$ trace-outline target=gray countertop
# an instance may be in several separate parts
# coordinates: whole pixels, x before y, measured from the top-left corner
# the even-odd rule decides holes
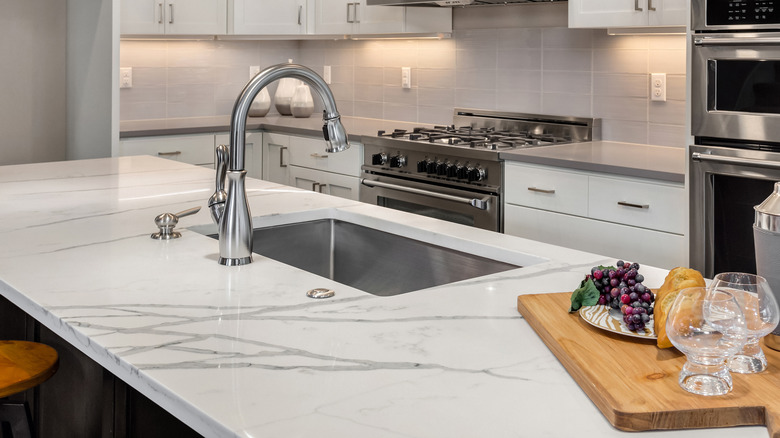
[[[604,141],[589,142],[525,149],[500,153],[501,158],[508,161],[514,161],[589,171],[683,183],[685,178],[686,157],[684,148]]]
[[[606,141],[589,142],[516,150],[499,154],[505,160],[612,174],[674,182],[684,183],[686,159],[684,148]],[[120,125],[120,138],[206,133],[229,132],[230,116],[188,118],[129,121],[123,121]],[[247,121],[247,129],[279,132],[297,135],[317,136],[321,134],[322,121],[320,117],[300,118],[276,115],[259,118],[249,117]],[[354,117],[341,117],[351,141],[365,143],[367,137],[376,137],[378,130],[411,129],[422,124],[416,123]]]

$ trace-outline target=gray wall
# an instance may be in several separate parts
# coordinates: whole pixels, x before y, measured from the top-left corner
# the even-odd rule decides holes
[[[119,0],[67,0],[68,33],[67,38],[67,97],[67,159],[79,159],[109,157],[118,144],[118,61],[119,39],[118,20]]]
[[[66,152],[66,2],[58,0],[0,0],[0,57],[2,64],[0,71],[0,165],[64,160]]]

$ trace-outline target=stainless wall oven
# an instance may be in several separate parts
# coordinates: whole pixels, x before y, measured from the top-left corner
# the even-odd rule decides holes
[[[693,36],[691,82],[692,130],[695,144],[689,148],[690,236],[690,263],[707,277],[726,271],[756,272],[752,227],[755,207],[772,192],[773,183],[780,180],[780,9],[780,0],[742,0],[736,1],[692,0],[692,24]]]

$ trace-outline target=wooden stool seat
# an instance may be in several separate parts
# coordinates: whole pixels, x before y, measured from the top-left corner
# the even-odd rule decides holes
[[[34,387],[50,378],[56,371],[58,367],[58,354],[52,347],[39,343],[23,341],[0,341],[0,398],[6,397]]]

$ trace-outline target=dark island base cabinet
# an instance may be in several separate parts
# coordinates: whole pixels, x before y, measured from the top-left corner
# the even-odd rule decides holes
[[[59,369],[52,378],[35,388],[8,398],[17,401],[27,401],[30,407],[38,437],[54,438],[91,437],[116,438],[175,438],[202,437],[196,432],[106,370],[94,361],[32,318],[5,298],[0,296],[0,340],[26,340],[44,343],[56,349],[60,358]],[[5,438],[10,435],[4,435],[0,426],[0,437]]]

